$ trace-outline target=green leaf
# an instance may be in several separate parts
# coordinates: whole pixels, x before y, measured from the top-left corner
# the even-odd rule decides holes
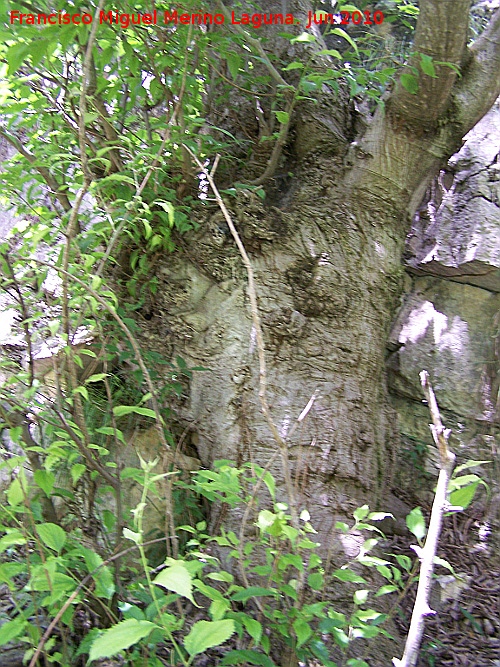
[[[106,435],[110,435],[117,438],[119,440],[123,443],[126,444],[124,436],[121,430],[113,428],[114,427],[108,427],[104,426],[106,427],[101,427],[95,430],[98,434],[99,433]]]
[[[262,626],[260,622],[246,615],[241,618],[245,627],[245,628],[254,641],[255,645],[258,645],[262,636]]]
[[[311,34],[306,32],[302,32],[301,34],[296,37],[295,37],[290,40],[292,44],[297,42],[302,43],[311,43],[316,42],[316,38]]]
[[[359,605],[365,604],[368,598],[370,591],[366,589],[360,589],[355,592],[353,596],[354,604]]]
[[[328,55],[335,58],[340,59],[342,58],[341,54],[338,50],[332,49],[326,49],[319,51],[318,55]]]
[[[75,394],[77,393],[81,395],[84,399],[88,401],[89,400],[89,396],[87,388],[83,386],[79,386],[75,388],[74,388],[72,393]]]
[[[330,31],[328,31],[328,34],[332,34],[343,37],[353,48],[355,51],[357,55],[358,53],[358,48],[356,44],[349,34],[347,32],[340,28],[335,28]]]
[[[30,44],[26,42],[21,42],[12,46],[7,50],[6,54],[6,58],[9,66],[8,69],[8,74],[14,74],[19,68],[23,63],[25,59],[29,56],[30,50]]]
[[[239,73],[239,71],[243,64],[243,59],[238,54],[234,53],[227,53],[225,57],[228,65],[228,68],[233,79],[235,81]]]
[[[290,71],[298,69],[303,69],[305,65],[301,62],[295,61],[290,63],[284,68],[283,67],[283,71]]]
[[[148,408],[144,408],[137,406],[125,406],[121,405],[113,407],[113,412],[117,417],[121,417],[132,413],[150,417],[154,419],[156,415],[154,411]]]
[[[411,94],[416,94],[419,89],[417,76],[416,78],[413,74],[403,73],[400,78],[400,81],[403,87]]]
[[[290,119],[289,113],[281,111],[276,111],[275,114],[280,124],[287,124],[289,121],[289,117]]]
[[[314,572],[309,575],[307,580],[309,585],[313,590],[318,591],[322,589],[324,584],[324,580],[323,575],[319,572]]]
[[[477,488],[479,484],[479,480],[475,482],[462,488],[457,489],[450,494],[449,498],[451,505],[461,507],[465,509],[469,506],[473,499]]]
[[[361,521],[367,517],[369,513],[369,507],[368,505],[364,505],[360,507],[359,507],[355,510],[353,514],[354,518],[358,521]]]
[[[123,528],[123,535],[125,539],[128,539],[132,541],[136,544],[140,544],[142,542],[141,535],[140,533],[136,532],[133,531],[127,528]]]
[[[402,555],[395,555],[396,559],[398,563],[404,570],[408,572],[410,571],[412,566],[412,562],[410,558],[408,556]]]
[[[213,621],[217,621],[223,619],[228,610],[230,610],[231,606],[229,601],[224,599],[214,599],[211,603],[209,609],[209,613]]]
[[[192,584],[193,578],[183,561],[173,561],[173,563],[159,573],[152,582],[178,594],[190,600],[194,605],[198,607],[193,597],[193,586]]]
[[[191,630],[184,640],[184,647],[190,656],[196,655],[204,652],[209,648],[220,645],[227,641],[235,631],[235,625],[234,621],[230,619],[216,621],[199,621],[193,625]]]
[[[23,633],[24,630],[27,623],[24,619],[17,618],[11,621],[8,621],[0,627],[0,646],[3,646]]]
[[[485,464],[489,464],[493,461],[481,460],[468,460],[467,462],[459,466],[454,470],[453,475],[454,478],[461,472],[467,469],[479,466]]]
[[[347,569],[339,569],[334,571],[332,576],[340,580],[345,582],[362,583],[366,584],[367,582],[360,576],[355,573],[351,570]]]
[[[96,585],[94,593],[97,597],[105,598],[109,600],[113,595],[115,591],[115,588],[112,571],[108,566],[103,566],[103,561],[102,557],[89,548],[80,546],[78,550],[83,556],[89,573],[93,573],[92,575]]]
[[[35,471],[34,476],[35,483],[44,491],[47,496],[50,496],[55,482],[55,475],[51,472],[44,469],[40,469]]]
[[[74,464],[71,468],[70,472],[72,480],[73,486],[77,484],[78,480],[79,480],[86,470],[86,466],[83,464]]]
[[[215,581],[220,581],[230,583],[232,583],[234,579],[234,576],[228,572],[224,571],[220,571],[222,572],[216,572],[207,574],[206,577],[211,579]]]
[[[59,553],[60,553],[66,542],[66,532],[59,526],[52,523],[44,523],[36,526],[37,532],[43,543],[49,548]]]
[[[26,491],[21,484],[19,477],[17,477],[10,485],[6,493],[8,502],[10,506],[14,507],[20,504],[24,501],[26,495]]]
[[[269,589],[261,587],[255,586],[252,586],[237,592],[230,597],[235,601],[246,601],[252,597],[275,596],[277,595],[277,591],[274,589]]]
[[[421,54],[420,53],[421,59],[420,65],[423,72],[427,75],[433,78],[437,78],[432,56]]]
[[[90,650],[89,657],[90,661],[111,657],[135,644],[142,639],[148,636],[158,626],[148,621],[133,619],[127,619],[104,631],[93,643]]]
[[[412,510],[406,517],[406,524],[411,533],[413,533],[418,540],[422,539],[426,534],[427,530],[426,529],[425,520],[421,508],[417,507]]]
[[[464,476],[455,477],[449,482],[448,489],[449,491],[453,491],[462,487],[467,486],[475,482],[479,482],[481,478],[474,474],[462,475]]]
[[[383,596],[384,595],[398,590],[397,586],[396,586],[392,584],[388,584],[379,588],[376,594],[375,593],[375,597]]]
[[[85,380],[85,383],[92,383],[101,381],[105,378],[109,376],[109,373],[101,373],[97,374],[94,374],[89,377]]]
[[[0,553],[3,553],[4,551],[12,546],[22,545],[26,544],[26,539],[20,531],[16,529],[12,529],[0,539]]]
[[[309,624],[301,618],[295,620],[293,624],[293,628],[296,634],[297,640],[297,648],[299,648],[311,637],[313,632]]]

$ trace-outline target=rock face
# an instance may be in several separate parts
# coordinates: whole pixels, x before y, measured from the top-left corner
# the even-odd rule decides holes
[[[446,425],[454,430],[450,441],[461,461],[468,459],[490,460],[494,463],[479,469],[491,486],[492,500],[488,501],[483,493],[487,521],[498,526],[499,520],[497,499],[499,478],[498,450],[500,442],[500,165],[500,101],[467,137],[462,149],[454,156],[433,184],[416,218],[407,242],[407,268],[412,280],[412,286],[392,330],[390,343],[389,382],[399,417],[404,446],[401,474],[408,482],[415,479],[414,466],[416,460],[429,469],[433,456],[432,440],[428,428],[429,416],[419,384],[419,372],[423,369],[429,370]]]

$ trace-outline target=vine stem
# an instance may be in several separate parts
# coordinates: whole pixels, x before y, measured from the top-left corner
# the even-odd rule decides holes
[[[288,455],[288,446],[280,434],[277,427],[272,418],[267,398],[267,371],[263,333],[259,311],[256,288],[255,277],[253,267],[247,252],[230,214],[221,196],[213,178],[214,170],[210,172],[193,153],[189,147],[183,144],[207,180],[214,194],[217,203],[227,223],[240,254],[247,273],[248,283],[248,290],[253,327],[255,332],[259,363],[259,398],[262,411],[273,437],[279,448],[281,455],[286,488],[289,499],[293,526],[299,531],[299,522],[295,492],[292,483]],[[218,155],[215,162],[218,162]]]

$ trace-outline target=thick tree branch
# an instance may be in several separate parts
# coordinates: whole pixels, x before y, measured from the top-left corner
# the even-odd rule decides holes
[[[500,8],[492,18],[488,27],[467,51],[468,59],[465,65],[463,77],[456,84],[454,93],[461,135],[464,136],[490,109],[500,94]]]
[[[414,46],[415,53],[410,62],[410,66],[415,68],[419,71],[418,81],[419,89],[417,94],[410,94],[399,81],[390,102],[390,111],[397,116],[402,116],[411,126],[418,125],[425,126],[426,131],[432,130],[448,104],[451,92],[458,75],[454,69],[446,65],[438,65],[434,63],[450,63],[458,68],[461,64],[466,47],[470,5],[469,0],[421,0],[420,10],[415,37]],[[436,72],[436,78],[425,74],[421,68],[421,54],[432,57]]]

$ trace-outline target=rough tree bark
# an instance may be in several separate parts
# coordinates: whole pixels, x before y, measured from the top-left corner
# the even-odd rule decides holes
[[[336,520],[364,502],[390,509],[390,485],[398,444],[395,414],[387,398],[385,364],[387,336],[405,286],[401,258],[409,223],[431,178],[460,146],[465,133],[486,113],[500,93],[500,11],[495,14],[488,29],[472,47],[467,47],[469,0],[421,0],[412,65],[419,69],[419,93],[413,96],[399,83],[358,134],[354,109],[326,90],[316,104],[297,107],[280,167],[265,185],[270,196],[263,202],[247,194],[229,202],[235,222],[251,256],[257,282],[259,304],[265,332],[269,395],[273,418],[284,436],[314,393],[317,397],[303,425],[294,433],[289,454],[301,504],[308,507],[326,545],[330,540]],[[204,220],[202,230],[183,242],[184,251],[160,264],[157,270],[164,289],[159,288],[150,334],[162,350],[179,354],[190,363],[211,369],[194,375],[185,401],[178,406],[182,418],[192,425],[192,438],[204,466],[222,458],[266,464],[277,446],[262,417],[258,399],[258,366],[243,265],[215,205],[209,220]],[[437,78],[426,76],[419,68],[421,53],[434,58]],[[307,9],[303,4],[290,10],[302,15]],[[268,50],[275,44],[284,52],[277,39],[266,44]],[[278,463],[272,471],[281,477]]]

